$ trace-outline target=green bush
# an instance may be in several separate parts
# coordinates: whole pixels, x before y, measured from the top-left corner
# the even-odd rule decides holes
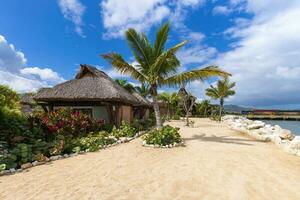
[[[115,137],[117,138],[124,137],[134,137],[137,132],[137,129],[129,125],[130,124],[124,121],[123,122],[122,120],[121,125],[119,129],[117,129],[114,127],[111,134]]]
[[[147,144],[150,144],[163,146],[176,143],[180,143],[182,140],[177,128],[172,127],[168,125],[166,126],[165,126],[160,129],[155,129],[149,132],[145,135],[143,136],[143,140],[145,140]]]
[[[96,151],[102,146],[104,146],[115,143],[116,141],[117,140],[111,137],[110,137],[109,133],[105,131],[101,131],[97,133],[91,133],[85,137],[78,138],[71,141],[69,142],[67,150],[70,152],[77,153],[83,150],[87,150],[87,149],[92,152],[92,151]]]

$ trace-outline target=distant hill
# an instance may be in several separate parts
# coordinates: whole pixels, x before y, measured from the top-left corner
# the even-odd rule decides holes
[[[252,108],[244,107],[236,105],[224,105],[224,110],[227,112],[236,112],[240,113],[242,111],[248,111],[253,110]]]

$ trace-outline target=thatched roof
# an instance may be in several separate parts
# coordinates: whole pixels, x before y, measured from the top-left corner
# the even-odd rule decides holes
[[[35,102],[33,98],[34,94],[32,93],[22,93],[24,94],[20,94],[20,102],[21,104],[34,105],[35,103]]]
[[[140,94],[137,92],[133,92],[132,95],[137,99],[139,99],[137,100],[141,103],[137,105],[135,106],[150,106],[148,107],[152,106],[152,103]]]
[[[52,88],[42,89],[35,95],[34,99],[37,101],[53,102],[56,101],[82,101],[113,102],[117,102],[126,103],[134,105],[145,104],[142,102],[116,83],[116,82],[105,73],[101,71],[94,67],[87,65],[80,65],[80,71],[76,74],[75,79],[73,79],[57,85]]]

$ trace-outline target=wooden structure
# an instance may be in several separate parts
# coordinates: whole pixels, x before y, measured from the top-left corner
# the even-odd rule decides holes
[[[150,106],[147,101],[141,100],[142,97],[136,97],[140,94],[132,95],[120,86],[111,78],[105,73],[92,66],[86,65],[80,65],[80,69],[74,79],[65,82],[57,85],[52,88],[44,88],[38,91],[34,98],[35,101],[44,108],[46,112],[62,107],[69,107],[74,110],[79,110],[88,114],[96,119],[104,119],[106,123],[111,123],[118,126],[122,120],[132,123],[134,115],[134,108],[139,109],[146,109]]]

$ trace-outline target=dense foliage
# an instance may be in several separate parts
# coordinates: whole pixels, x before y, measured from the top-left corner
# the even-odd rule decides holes
[[[68,109],[60,109],[49,113],[39,112],[25,116],[19,109],[19,97],[14,91],[5,86],[0,86],[0,99],[0,171],[7,169],[20,167],[22,164],[34,161],[44,161],[53,155],[62,155],[66,153],[73,153],[81,151],[95,151],[102,147],[116,142],[117,138],[113,135],[120,137],[131,137],[135,135],[136,129],[123,122],[120,129],[113,128],[112,124],[105,124],[104,120],[94,120],[84,113],[78,112],[74,112]]]
[[[114,127],[112,131],[112,135],[117,138],[124,137],[131,137],[135,136],[136,132],[137,134],[137,129],[133,127],[130,126],[127,122],[123,121],[122,120],[120,128],[119,126],[119,129],[117,129]]]
[[[180,143],[182,140],[177,128],[172,127],[168,125],[159,129],[155,129],[149,132],[144,136],[143,137],[144,141],[146,141],[146,144],[150,144],[163,146],[178,143]]]

